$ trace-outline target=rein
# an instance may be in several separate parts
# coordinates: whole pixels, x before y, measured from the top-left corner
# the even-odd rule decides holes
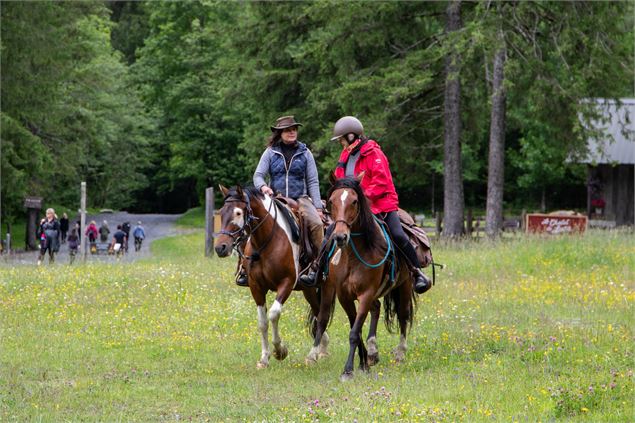
[[[384,225],[377,217],[373,215],[374,220],[380,227],[387,245],[387,250],[383,258],[378,263],[372,264],[365,261],[361,256],[353,241],[353,237],[362,236],[362,232],[350,233],[351,237],[349,243],[357,259],[365,266],[369,268],[377,268],[385,264],[391,254],[396,258],[395,251],[390,237]],[[352,226],[358,219],[360,214],[359,205],[358,207],[357,214],[351,223],[341,219],[336,220],[335,223],[339,222],[345,224],[352,231]],[[392,260],[390,272],[391,281],[394,281],[395,275],[395,264],[396,260]],[[327,256],[329,260],[333,255],[337,244],[334,241],[330,250]],[[328,273],[328,266],[327,271]]]

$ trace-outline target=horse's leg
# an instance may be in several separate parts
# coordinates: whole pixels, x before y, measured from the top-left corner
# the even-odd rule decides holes
[[[373,300],[369,295],[363,295],[359,298],[359,305],[356,312],[353,300],[340,302],[348,315],[351,325],[351,329],[349,333],[349,353],[345,367],[339,380],[346,381],[352,379],[353,375],[354,359],[355,351],[359,346],[360,367],[363,371],[368,369],[367,353],[362,340],[361,333],[363,325]]]
[[[380,315],[381,307],[381,303],[377,298],[371,305],[370,313],[371,317],[370,326],[367,339],[368,349],[368,362],[369,366],[373,366],[379,362],[379,355],[377,346],[376,335],[378,323]]]
[[[269,320],[272,325],[272,340],[274,349],[273,354],[277,360],[284,360],[288,354],[288,348],[282,344],[282,341],[280,336],[278,324],[282,311],[282,306],[289,296],[292,291],[294,280],[289,279],[284,281],[278,291],[276,298],[269,311]]]
[[[260,359],[257,363],[257,369],[263,369],[268,367],[270,354],[268,339],[268,325],[266,303],[265,305],[264,301],[262,305],[257,305],[258,324],[258,328],[261,334],[261,355]]]
[[[311,330],[313,329],[312,326],[315,325],[315,329],[314,340],[317,333],[317,328],[318,320],[317,320],[320,310],[320,301],[318,297],[317,289],[313,288],[309,288],[302,291],[307,301],[310,304],[313,317],[313,322],[311,322]],[[328,349],[329,339],[328,334],[325,332],[326,326],[322,331],[318,354],[320,359],[321,358],[328,356]]]
[[[306,364],[314,364],[320,358],[327,356],[327,346],[329,341],[328,336],[325,331],[331,316],[333,302],[335,301],[335,291],[332,283],[328,279],[322,288],[319,310],[317,317],[317,326],[313,346],[310,351],[305,360]]]
[[[398,345],[393,351],[396,362],[401,362],[405,360],[405,356],[407,349],[407,343],[406,339],[408,323],[411,318],[412,304],[412,285],[409,279],[399,287],[399,305],[397,313],[400,329],[400,340]]]

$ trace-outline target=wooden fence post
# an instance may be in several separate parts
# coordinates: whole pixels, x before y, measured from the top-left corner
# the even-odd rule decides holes
[[[81,189],[80,212],[80,230],[85,232],[86,222],[86,182],[81,182]],[[85,234],[79,234],[80,238],[80,254],[83,261],[85,262],[87,257],[86,250],[87,243]]]
[[[214,226],[214,215],[215,211],[214,206],[214,189],[211,187],[206,189],[205,194],[206,194],[205,217],[205,230],[206,234],[205,241],[205,257],[213,257],[214,237],[213,238]]]
[[[473,213],[471,207],[467,212],[466,232],[468,237],[471,238],[473,230]]]
[[[442,217],[440,212],[436,212],[436,231],[437,239],[440,239],[442,228]]]

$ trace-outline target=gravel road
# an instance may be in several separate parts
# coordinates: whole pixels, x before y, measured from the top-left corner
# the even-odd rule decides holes
[[[193,231],[189,229],[176,228],[175,221],[182,215],[152,214],[132,214],[125,212],[116,212],[112,213],[103,213],[86,216],[86,227],[93,219],[99,227],[105,219],[111,231],[109,238],[109,243],[112,239],[112,235],[116,230],[117,225],[126,222],[130,222],[131,228],[129,247],[128,252],[120,260],[130,262],[141,258],[145,258],[151,256],[149,246],[152,241],[165,237],[183,234]],[[33,264],[37,262],[39,251],[31,251],[27,252],[19,252],[1,256],[0,262],[8,264]],[[132,230],[136,225],[138,221],[141,221],[146,233],[146,238],[139,253],[134,251],[134,239],[132,235]],[[56,263],[67,264],[69,260],[69,253],[67,244],[61,244],[59,252],[56,256]],[[87,261],[115,261],[116,257],[105,254],[93,254],[87,253]],[[79,218],[78,216],[70,220],[71,229]],[[48,264],[48,257],[44,262]]]

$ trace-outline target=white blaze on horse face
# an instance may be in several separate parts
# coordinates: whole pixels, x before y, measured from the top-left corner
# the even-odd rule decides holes
[[[233,218],[231,222],[232,223],[236,225],[240,228],[243,228],[244,224],[244,219],[243,210],[240,208],[236,207],[233,211]]]
[[[343,190],[343,192],[341,196],[342,207],[344,208],[345,206],[345,201],[349,194],[347,190]]]

